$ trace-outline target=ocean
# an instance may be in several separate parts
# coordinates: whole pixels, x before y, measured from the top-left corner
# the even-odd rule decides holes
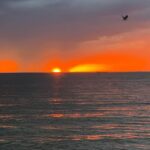
[[[150,73],[146,73],[141,73],[65,73],[52,74],[50,73],[22,73],[0,74],[0,150],[150,150]]]

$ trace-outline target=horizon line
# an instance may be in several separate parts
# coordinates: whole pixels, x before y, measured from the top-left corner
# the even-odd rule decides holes
[[[53,72],[44,72],[46,71],[40,72],[41,71],[37,72],[30,72],[27,71],[23,72],[0,72],[0,74],[79,74],[83,73],[84,74],[89,73],[93,74],[91,73],[150,73],[150,71],[106,71],[92,72],[61,72],[57,73]]]

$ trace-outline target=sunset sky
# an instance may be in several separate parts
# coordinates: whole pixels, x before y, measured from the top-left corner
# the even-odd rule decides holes
[[[83,72],[106,71],[110,72],[127,71],[150,71],[150,0],[0,0],[0,72],[49,72],[55,68],[59,68],[64,72]],[[128,21],[122,21],[121,15],[129,15]]]

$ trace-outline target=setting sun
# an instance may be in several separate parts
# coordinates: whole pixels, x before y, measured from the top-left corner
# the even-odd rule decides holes
[[[59,68],[53,68],[52,71],[54,73],[60,73],[61,71],[61,69]]]

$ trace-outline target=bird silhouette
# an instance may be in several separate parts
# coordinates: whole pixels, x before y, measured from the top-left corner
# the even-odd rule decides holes
[[[122,19],[125,21],[128,20],[129,16],[127,15],[123,16],[122,15]]]

